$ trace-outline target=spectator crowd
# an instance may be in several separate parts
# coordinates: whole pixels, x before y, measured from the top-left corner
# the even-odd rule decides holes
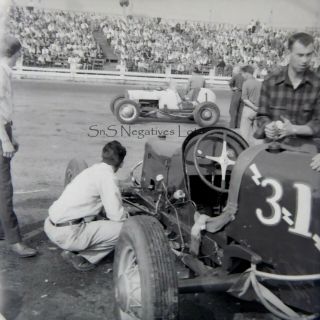
[[[278,29],[272,28],[253,20],[246,26],[236,26],[232,25],[185,21],[180,22],[148,17],[135,17],[103,16],[92,13],[79,13],[63,11],[54,11],[38,9],[31,10],[21,7],[12,7],[10,21],[10,32],[21,40],[23,48],[24,64],[43,66],[75,65],[79,68],[90,68],[94,59],[105,59],[102,51],[93,34],[98,31],[103,34],[107,44],[113,49],[119,60],[120,65],[125,66],[128,71],[155,72],[165,72],[166,68],[170,68],[172,73],[189,74],[195,67],[203,74],[214,68],[216,75],[231,76],[234,65],[252,65],[256,71],[256,75],[263,77],[276,68],[287,64],[286,39],[293,30]],[[318,69],[320,62],[320,30],[308,31],[314,36],[316,53],[312,67]]]
[[[163,20],[159,18],[130,17],[126,20],[118,18],[105,18],[100,25],[107,38],[126,66],[141,71],[153,71],[162,70],[168,66],[178,73],[189,73],[195,66],[200,72],[215,68],[216,75],[231,76],[233,66],[238,65],[251,64],[262,77],[280,65],[287,64],[286,40],[290,32],[289,30],[273,29],[252,20],[246,27],[223,24],[215,24],[185,21],[179,22]],[[319,66],[320,31],[314,32],[317,56],[314,62],[314,68]]]
[[[86,68],[91,64],[94,59],[103,58],[102,52],[99,46],[96,42],[93,36],[94,26],[96,21],[93,16],[88,13],[83,13],[79,14],[65,11],[56,11],[30,10],[25,7],[11,7],[9,26],[10,33],[21,41],[23,49],[23,56],[24,64],[31,65],[57,67],[75,66],[79,68]]]

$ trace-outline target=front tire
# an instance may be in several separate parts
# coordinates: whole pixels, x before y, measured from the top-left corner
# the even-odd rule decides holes
[[[129,99],[124,99],[120,101],[115,105],[115,114],[119,122],[125,124],[132,124],[136,122],[140,115],[140,107],[138,103]]]
[[[121,94],[116,96],[111,100],[110,104],[110,108],[113,115],[114,113],[116,104],[122,100],[125,99],[125,95],[123,94]]]
[[[177,276],[174,263],[174,257],[161,225],[155,218],[147,216],[136,216],[130,218],[125,222],[115,249],[115,257],[113,270],[114,274],[116,305],[116,320],[131,320],[135,319],[148,320],[173,320],[178,318],[178,291]]]
[[[220,111],[218,107],[215,103],[211,102],[205,102],[201,103],[194,109],[193,114],[195,122],[201,127],[208,127],[213,126],[219,121],[220,115]]]
[[[84,160],[72,159],[68,164],[66,169],[65,176],[64,186],[66,187],[78,174],[87,168],[88,168],[88,165]]]

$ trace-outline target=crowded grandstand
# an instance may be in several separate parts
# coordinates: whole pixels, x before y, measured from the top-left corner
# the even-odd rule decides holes
[[[15,6],[11,8],[9,24],[10,32],[21,40],[23,48],[23,65],[28,66],[83,69],[103,69],[124,66],[127,71],[162,73],[169,67],[173,74],[188,74],[196,67],[201,73],[207,74],[213,69],[216,76],[231,76],[233,67],[238,64],[252,64],[256,70],[256,75],[262,78],[275,69],[280,66],[286,65],[286,46],[285,42],[292,30],[273,28],[257,21],[252,21],[246,26],[200,22],[180,21],[175,21],[158,18],[127,16],[106,16],[92,13],[74,12]],[[315,37],[315,55],[312,66],[315,70],[319,70],[320,60],[320,30],[307,30]]]

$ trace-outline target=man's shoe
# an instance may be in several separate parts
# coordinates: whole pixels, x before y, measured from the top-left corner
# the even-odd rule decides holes
[[[5,238],[4,234],[0,234],[0,241],[3,240],[5,240]]]
[[[96,267],[96,265],[91,263],[85,259],[85,258],[70,251],[66,251],[66,250],[61,253],[62,258],[67,262],[72,264],[72,265],[76,270],[84,272],[92,270]]]
[[[23,242],[19,242],[11,245],[10,244],[10,248],[12,252],[13,252],[20,257],[24,258],[28,257],[32,257],[38,254],[37,250],[34,249],[29,247],[25,244]]]

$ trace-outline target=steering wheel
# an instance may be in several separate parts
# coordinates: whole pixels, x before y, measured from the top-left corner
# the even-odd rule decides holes
[[[239,135],[230,129],[224,128],[215,128],[210,130],[201,136],[200,137],[195,144],[193,157],[195,168],[201,180],[210,188],[216,191],[224,193],[228,192],[228,188],[226,185],[226,181],[227,171],[233,167],[240,153],[248,147],[247,142]],[[205,159],[214,163],[212,170],[212,178],[210,183],[201,171],[199,160],[201,159]],[[205,155],[202,150],[201,145],[205,140],[209,140],[208,137],[217,142],[216,144],[213,144],[213,155]],[[221,175],[221,183],[219,186],[215,178],[216,174]],[[217,150],[219,145],[222,146],[220,151]]]

